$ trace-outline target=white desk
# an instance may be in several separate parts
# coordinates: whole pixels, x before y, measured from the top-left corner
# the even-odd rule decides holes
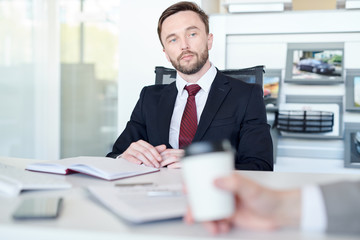
[[[84,188],[90,185],[112,185],[116,182],[135,182],[152,181],[158,184],[165,183],[179,183],[181,179],[181,170],[161,169],[161,172],[110,182],[79,174],[64,176],[56,175],[56,177],[65,179],[73,184],[73,188],[68,190],[52,191],[31,191],[22,193],[19,197],[0,197],[0,240],[16,239],[27,240],[35,239],[40,240],[65,240],[77,239],[96,240],[110,240],[114,239],[135,240],[144,239],[148,240],[195,239],[214,239],[199,223],[191,226],[186,225],[180,220],[175,220],[152,223],[141,225],[130,225],[123,221],[92,199]],[[42,195],[62,196],[64,199],[63,206],[60,216],[55,220],[47,220],[16,222],[10,216],[22,198]],[[276,188],[287,188],[315,182],[323,183],[343,179],[360,179],[360,175],[290,173],[262,172],[240,172],[268,186]],[[314,239],[318,240],[349,239],[359,239],[355,236],[343,236],[309,233],[305,233],[290,229],[273,232],[252,232],[237,229],[226,235],[220,235],[215,239],[254,239],[279,240]],[[0,158],[1,162],[24,168],[32,160],[9,158]]]

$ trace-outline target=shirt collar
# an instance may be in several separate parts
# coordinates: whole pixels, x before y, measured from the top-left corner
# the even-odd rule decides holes
[[[200,89],[204,91],[207,93],[209,92],[213,81],[214,81],[217,71],[214,65],[211,62],[211,66],[209,69],[196,83],[197,84],[202,88]],[[182,94],[186,85],[189,85],[193,83],[189,83],[182,78],[179,74],[177,74],[176,81],[176,86],[179,94]]]

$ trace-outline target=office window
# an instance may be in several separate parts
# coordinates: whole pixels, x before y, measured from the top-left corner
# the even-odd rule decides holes
[[[32,1],[25,1],[20,0],[16,1],[0,1],[0,102],[0,156],[25,157],[31,158],[35,156],[35,109],[35,68],[33,40],[34,35],[33,26],[34,22],[33,13],[33,5]]]
[[[62,158],[83,155],[91,155],[98,156],[105,155],[110,149],[117,135],[117,99],[118,57],[119,33],[117,21],[119,10],[119,1],[73,0],[60,0],[60,24],[61,92],[61,148],[60,153]]]

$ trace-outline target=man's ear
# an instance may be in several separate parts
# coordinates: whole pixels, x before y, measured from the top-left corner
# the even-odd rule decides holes
[[[163,51],[165,55],[167,60],[170,62],[170,59],[164,48],[163,47]]]
[[[213,35],[214,34],[210,33],[208,35],[208,49],[209,51],[212,47],[213,41]]]

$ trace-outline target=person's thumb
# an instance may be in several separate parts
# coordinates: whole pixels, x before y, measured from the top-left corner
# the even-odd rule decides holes
[[[155,145],[155,149],[160,153],[164,151],[165,149],[166,151],[166,145],[164,144],[156,146]]]
[[[240,187],[241,183],[241,176],[235,173],[232,174],[228,176],[217,178],[214,182],[215,186],[221,189],[236,193],[238,191]]]

